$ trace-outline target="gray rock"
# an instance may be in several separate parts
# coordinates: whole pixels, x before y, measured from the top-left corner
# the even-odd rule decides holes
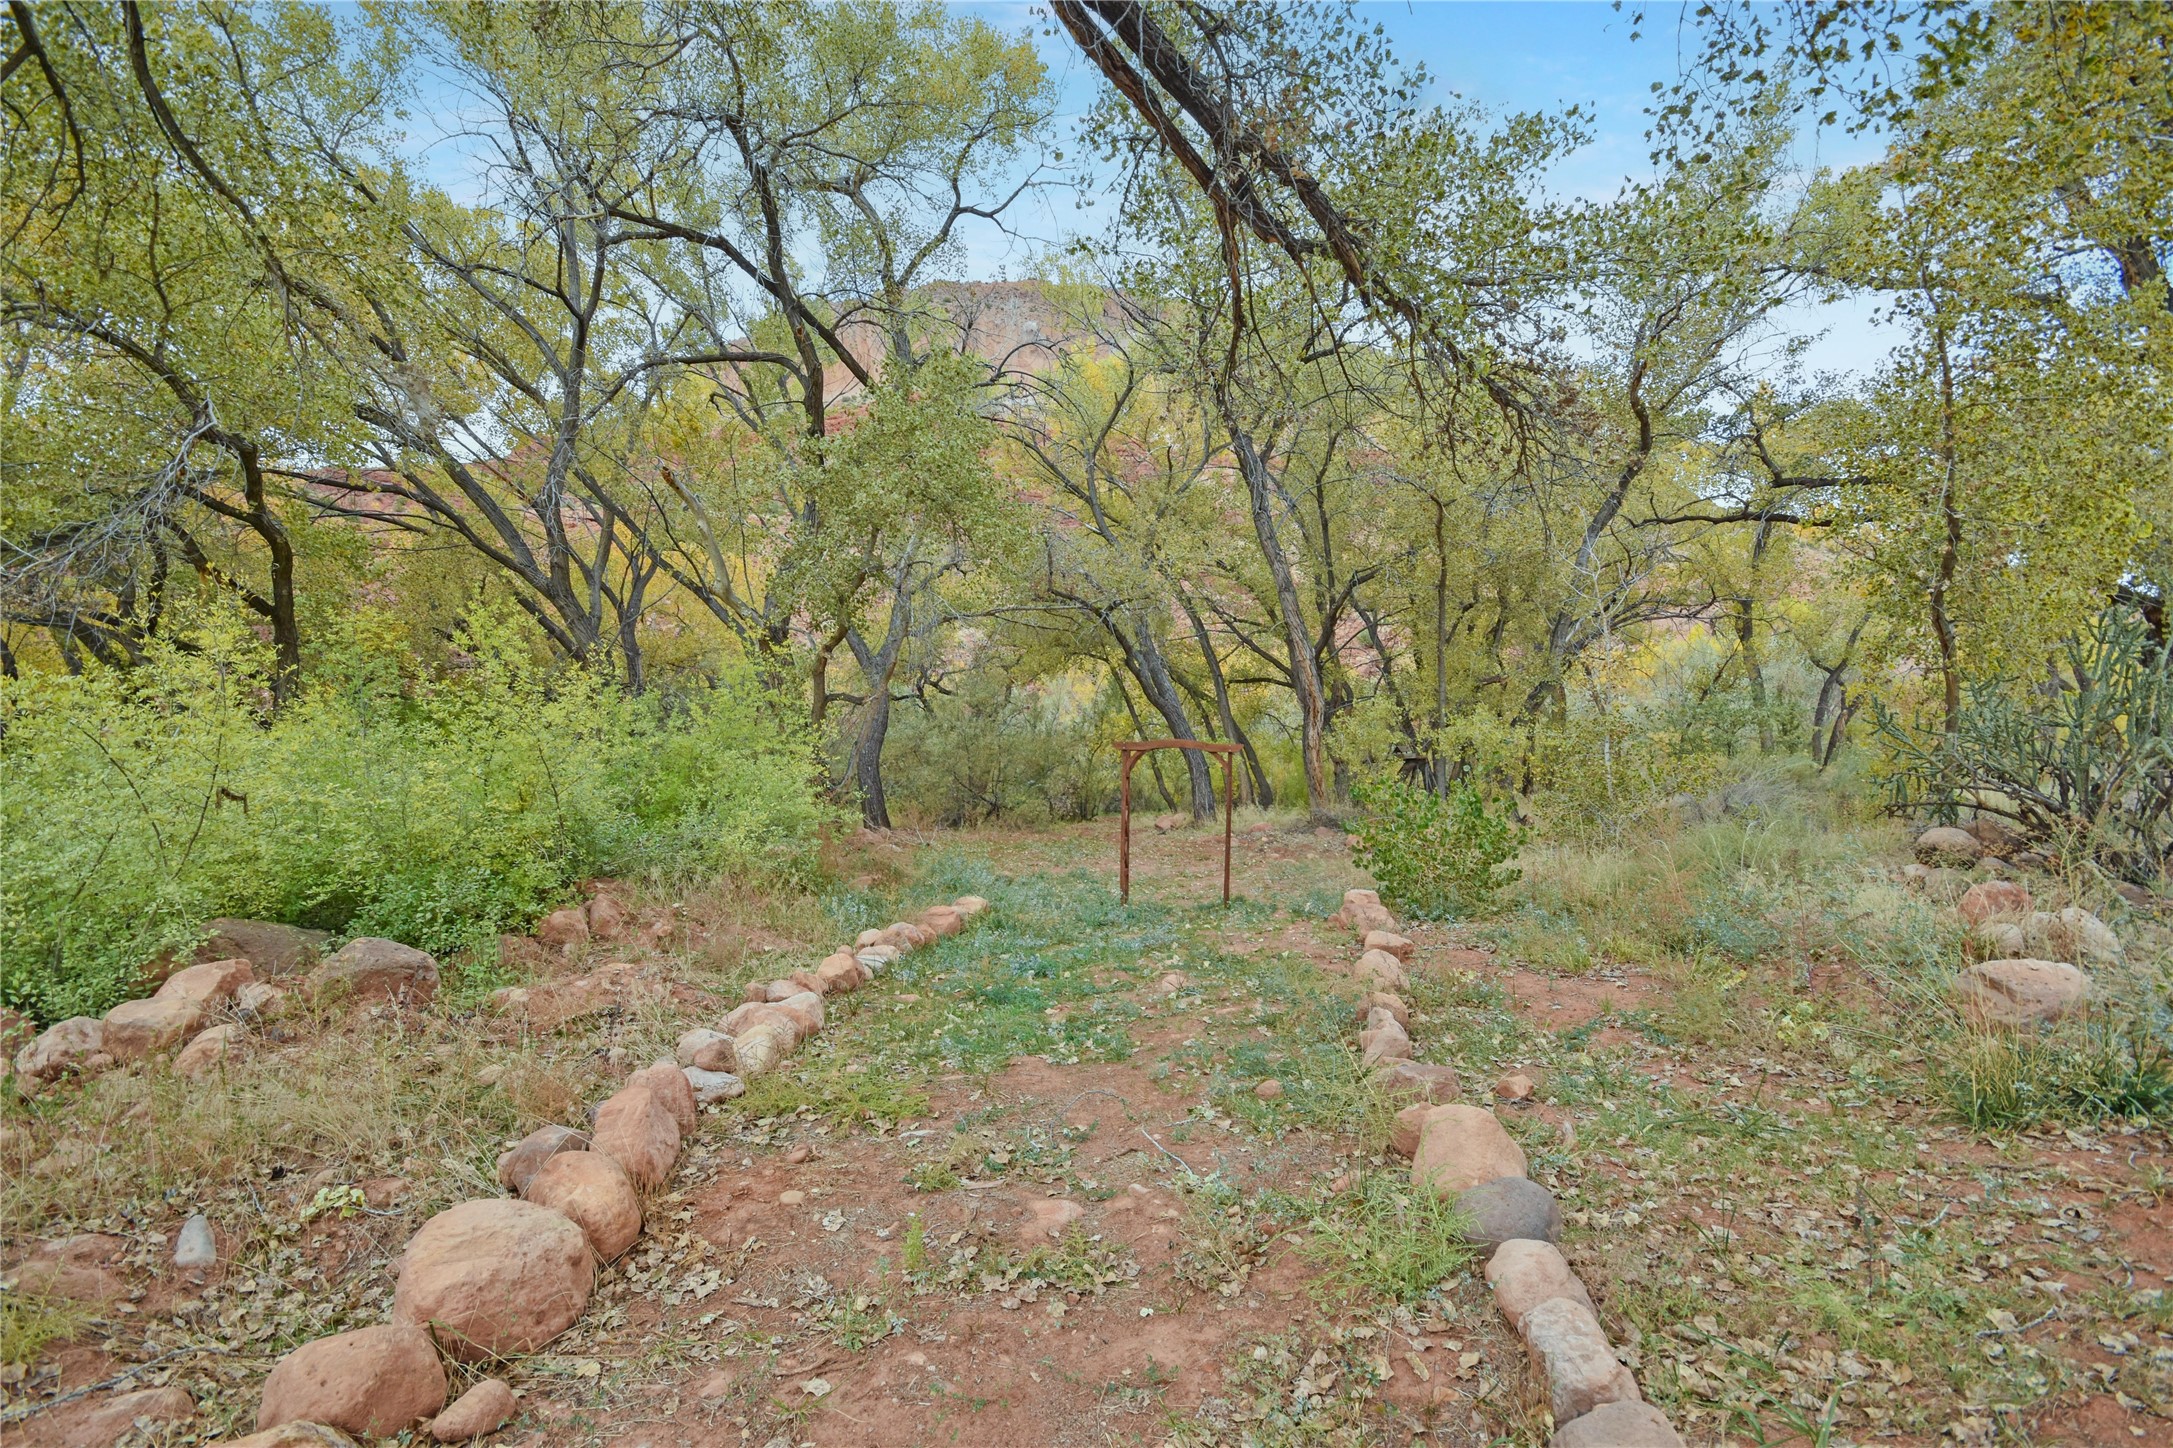
[[[2051,927],[2045,933],[2052,958],[2068,960],[2087,965],[2117,962],[2122,956],[2123,950],[2117,935],[2097,916],[2079,907],[2069,906],[2053,914]]]
[[[1590,1310],[1593,1306],[1585,1287],[1555,1246],[1535,1239],[1514,1239],[1497,1248],[1484,1267],[1484,1278],[1493,1291],[1497,1305],[1512,1327],[1520,1330],[1526,1315],[1545,1302],[1564,1297]]]
[[[2027,954],[2029,948],[2026,931],[2022,925],[2011,921],[1988,920],[1972,928],[1969,938],[1973,954],[1983,959],[2021,958]]]
[[[690,1086],[697,1106],[706,1106],[743,1095],[746,1087],[740,1077],[728,1072],[707,1070],[693,1066],[680,1067]]]
[[[1547,1386],[1549,1405],[1557,1423],[1567,1423],[1611,1402],[1636,1402],[1642,1399],[1631,1372],[1617,1359],[1603,1329],[1587,1306],[1568,1297],[1557,1297],[1539,1304],[1526,1313],[1518,1328]]]
[[[1457,1199],[1457,1209],[1470,1220],[1465,1239],[1489,1252],[1508,1241],[1522,1239],[1558,1242],[1562,1223],[1560,1208],[1548,1189],[1524,1177],[1500,1177],[1463,1191]]]
[[[1976,882],[1971,874],[1961,869],[1938,867],[1932,869],[1923,878],[1923,890],[1930,898],[1940,903],[1956,904]]]
[[[1965,867],[1975,862],[1985,851],[1982,842],[1967,832],[1953,827],[1937,826],[1924,831],[1915,841],[1915,851],[1919,860],[1932,865],[1959,864]]]
[[[217,1250],[215,1238],[208,1218],[200,1212],[187,1217],[178,1235],[173,1256],[174,1266],[184,1270],[197,1270],[211,1267],[217,1263]]]
[[[234,1008],[237,1014],[245,1018],[268,1018],[281,1012],[287,993],[278,986],[264,982],[254,982],[238,988],[234,1000]]]
[[[1550,1441],[1549,1448],[1682,1448],[1683,1441],[1659,1410],[1646,1403],[1618,1401],[1601,1404],[1589,1412],[1559,1426]]]
[[[731,1035],[705,1028],[694,1028],[682,1034],[676,1045],[676,1061],[683,1067],[697,1068],[705,1072],[729,1072],[737,1066],[736,1052]]]

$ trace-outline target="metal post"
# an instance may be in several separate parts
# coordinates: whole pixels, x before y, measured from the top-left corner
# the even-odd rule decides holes
[[[1137,754],[1124,749],[1121,753],[1120,781],[1120,903],[1129,903],[1129,827],[1131,807],[1129,779]]]
[[[1225,811],[1225,834],[1223,844],[1223,886],[1222,899],[1225,907],[1229,906],[1231,893],[1231,859],[1234,807],[1234,796],[1232,756],[1226,752],[1223,756],[1225,777],[1224,799]]]

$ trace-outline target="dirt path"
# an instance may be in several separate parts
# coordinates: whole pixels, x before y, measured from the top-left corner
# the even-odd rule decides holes
[[[924,1109],[873,1131],[825,1120],[819,1105],[744,1127],[695,1161],[694,1180],[668,1203],[684,1229],[630,1272],[621,1326],[582,1345],[598,1362],[624,1364],[676,1341],[690,1361],[621,1376],[602,1399],[539,1401],[531,1445],[604,1426],[611,1445],[1225,1442],[1265,1434],[1269,1440],[1489,1443],[1525,1414],[1522,1356],[1473,1285],[1403,1308],[1346,1289],[1309,1247],[1365,1172],[1401,1177],[1404,1165],[1362,1138],[1259,1103],[1250,1090],[1287,1050],[1288,1000],[1264,1014],[1246,968],[1269,959],[1339,1022],[1342,984],[1314,963],[1340,965],[1349,945],[1321,922],[1258,906],[1230,917],[1194,908],[1214,887],[1213,840],[1190,834],[1141,842],[1137,918],[1154,922],[1072,972],[1055,965],[1047,1023],[1122,1022],[1121,1060],[1072,1060],[1065,1051],[1009,1055],[991,1072],[949,1071],[929,1079]],[[815,1052],[838,1058],[883,1054],[887,1015],[927,1016],[943,990],[1008,972],[988,961],[922,978],[911,964],[835,1018]],[[1344,869],[1309,836],[1247,841],[1258,887],[1292,887],[1316,870],[1326,899],[1341,893]],[[699,1283],[721,1273],[715,1290],[644,1291],[645,1282]],[[1010,869],[1063,871],[1060,860],[1011,857]]]
[[[6,1400],[13,1411],[134,1373],[124,1386],[185,1388],[195,1416],[128,1440],[128,1448],[195,1446],[251,1427],[264,1372],[295,1341],[381,1319],[397,1247],[439,1207],[475,1194],[505,1140],[561,1119],[764,980],[919,898],[978,892],[996,901],[988,918],[844,999],[793,1065],[704,1117],[674,1184],[577,1326],[543,1353],[500,1368],[523,1396],[504,1443],[659,1448],[938,1444],[1544,1444],[1525,1358],[1467,1265],[1429,1256],[1397,1216],[1406,1163],[1385,1153],[1386,1112],[1360,1084],[1351,1049],[1349,942],[1323,922],[1355,875],[1344,842],[1302,829],[1239,834],[1234,907],[1218,907],[1219,837],[1141,832],[1130,907],[1114,901],[1114,832],[1100,824],[1048,831],[861,840],[836,864],[862,888],[815,902],[768,902],[737,892],[640,905],[666,926],[647,947],[521,958],[563,1012],[516,1023],[461,1002],[407,1018],[289,1022],[238,1073],[194,1086],[123,1072],[39,1106],[7,1190],[9,1269],[64,1247],[73,1292]],[[1531,1102],[1499,1111],[1568,1218],[1563,1245],[1647,1391],[1693,1443],[2173,1443],[2173,1158],[2163,1134],[2125,1125],[1992,1136],[1957,1127],[1926,1090],[1923,1063],[1891,1049],[1860,980],[1763,995],[1755,979],[1608,963],[1578,975],[1527,968],[1488,930],[1413,926],[1412,1038],[1477,1100],[1512,1070],[1540,1083]],[[103,1388],[9,1426],[7,1445],[111,1445],[88,1427],[115,1399]],[[171,1270],[170,1236],[188,1210],[208,1210],[220,1229],[220,1266],[194,1277]]]

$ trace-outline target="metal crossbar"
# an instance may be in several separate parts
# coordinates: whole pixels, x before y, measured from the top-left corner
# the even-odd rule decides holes
[[[1121,741],[1115,745],[1120,754],[1120,831],[1119,854],[1120,900],[1129,903],[1129,883],[1131,800],[1130,780],[1133,768],[1143,755],[1161,749],[1188,749],[1222,756],[1223,774],[1224,831],[1222,867],[1222,903],[1227,907],[1231,897],[1231,853],[1234,811],[1234,756],[1240,752],[1240,746],[1232,743],[1165,738],[1148,740]]]

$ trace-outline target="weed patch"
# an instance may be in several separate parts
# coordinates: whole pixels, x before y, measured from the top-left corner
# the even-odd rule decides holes
[[[1301,1255],[1324,1270],[1323,1287],[1339,1298],[1359,1297],[1411,1304],[1433,1291],[1452,1274],[1468,1266],[1474,1255],[1462,1236],[1466,1224],[1450,1202],[1425,1189],[1414,1188],[1403,1173],[1365,1171],[1356,1178],[1349,1190],[1329,1198],[1326,1210],[1311,1218]]]
[[[73,1338],[88,1325],[93,1314],[83,1304],[65,1299],[16,1291],[0,1294],[0,1365],[19,1366],[33,1363],[48,1344]]]

